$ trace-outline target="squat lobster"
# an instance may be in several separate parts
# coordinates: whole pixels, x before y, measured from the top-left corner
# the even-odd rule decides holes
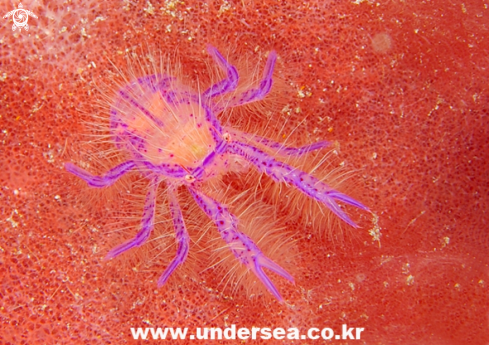
[[[335,201],[339,201],[365,210],[369,209],[352,198],[333,189],[316,178],[276,159],[264,150],[271,149],[282,155],[300,155],[329,146],[329,142],[323,141],[297,148],[285,147],[280,143],[261,137],[249,134],[221,125],[217,115],[226,109],[261,100],[269,93],[273,83],[272,76],[277,56],[274,51],[269,53],[259,86],[237,93],[239,77],[237,69],[224,58],[215,47],[209,46],[208,51],[212,58],[225,73],[226,77],[199,94],[183,84],[173,76],[165,74],[157,74],[141,77],[124,86],[118,93],[110,112],[110,122],[111,134],[118,148],[127,152],[131,158],[100,176],[95,176],[71,163],[65,163],[66,170],[86,181],[89,186],[97,188],[109,186],[126,173],[136,169],[147,177],[150,181],[143,212],[140,231],[135,237],[111,250],[107,255],[107,259],[113,258],[132,248],[144,245],[154,228],[156,198],[158,185],[163,181],[167,184],[169,207],[175,230],[177,254],[157,281],[159,287],[166,283],[173,271],[186,260],[189,249],[189,237],[179,204],[177,188],[182,185],[187,187],[197,204],[215,224],[221,236],[237,259],[256,275],[273,295],[281,302],[283,298],[262,268],[266,268],[294,283],[293,277],[285,270],[266,256],[251,239],[238,229],[238,220],[226,207],[202,192],[201,185],[210,179],[221,175],[221,171],[233,171],[233,160],[238,158],[246,160],[260,172],[264,173],[277,182],[285,182],[295,187],[306,195],[324,204],[341,219],[352,226],[357,227]],[[214,99],[221,96],[219,103]]]

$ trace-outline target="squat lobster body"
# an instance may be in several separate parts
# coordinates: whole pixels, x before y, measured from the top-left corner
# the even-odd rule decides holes
[[[208,46],[208,52],[226,75],[224,79],[216,83],[200,94],[183,85],[172,75],[158,74],[138,78],[119,90],[110,112],[111,133],[118,148],[128,152],[131,159],[115,167],[102,176],[95,176],[71,163],[65,163],[66,170],[83,179],[92,187],[98,188],[110,185],[130,170],[137,169],[150,180],[139,232],[134,238],[109,251],[107,258],[113,258],[134,247],[140,246],[147,241],[154,226],[157,186],[164,181],[167,186],[170,212],[172,217],[177,245],[177,254],[158,280],[158,286],[163,285],[175,269],[185,261],[189,250],[189,237],[178,201],[177,187],[185,185],[197,204],[215,224],[221,236],[237,259],[256,275],[273,295],[281,301],[282,297],[262,268],[267,268],[294,283],[293,277],[265,255],[252,240],[238,229],[238,219],[224,206],[201,191],[200,184],[218,175],[220,171],[232,170],[231,160],[239,159],[247,161],[259,171],[268,175],[277,182],[285,182],[294,186],[304,194],[321,202],[344,221],[352,226],[356,226],[335,201],[340,201],[368,211],[361,203],[331,188],[316,178],[276,159],[256,146],[273,149],[283,155],[299,155],[328,146],[329,142],[323,141],[297,148],[285,148],[277,142],[222,126],[217,116],[225,109],[264,99],[272,87],[272,76],[276,58],[274,50],[269,54],[262,78],[257,87],[236,93],[239,77],[237,70],[214,47]],[[224,102],[214,100],[216,96],[226,97]]]

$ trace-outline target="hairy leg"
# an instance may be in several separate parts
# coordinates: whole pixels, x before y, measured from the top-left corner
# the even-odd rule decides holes
[[[175,230],[175,236],[177,243],[177,252],[175,257],[158,280],[158,287],[163,286],[175,269],[185,261],[188,255],[190,238],[189,237],[178,201],[177,196],[177,190],[173,186],[169,186],[168,190],[169,206]]]
[[[105,258],[106,260],[111,259],[134,247],[137,247],[142,245],[146,242],[150,235],[154,227],[155,210],[157,189],[160,182],[160,178],[156,175],[152,177],[146,197],[141,223],[141,229],[134,238],[114,248],[109,252]]]
[[[238,221],[235,216],[231,214],[227,208],[216,201],[192,188],[188,188],[197,203],[201,208],[215,223],[222,238],[224,239],[235,256],[237,258],[260,279],[265,286],[279,301],[283,300],[277,289],[270,279],[263,270],[264,267],[278,274],[288,280],[294,282],[293,277],[281,267],[263,254],[256,244],[247,236],[238,230]]]
[[[240,94],[233,97],[230,102],[229,106],[235,106],[244,105],[244,104],[261,100],[268,94],[272,87],[273,81],[272,77],[277,55],[275,51],[271,51],[268,56],[266,65],[264,70],[262,79],[260,82],[258,87],[247,90]]]
[[[235,90],[238,84],[239,79],[239,75],[236,68],[227,61],[214,46],[209,45],[207,49],[208,52],[221,69],[225,71],[227,75],[227,77],[213,85],[203,93],[203,96],[210,98],[224,94]]]
[[[275,151],[278,155],[295,156],[299,156],[303,154],[324,148],[330,146],[332,142],[326,141],[320,141],[310,144],[305,145],[300,147],[288,147],[283,143],[277,142],[270,139],[253,134],[241,132],[233,129],[229,129],[229,132],[234,136],[233,140],[236,140],[245,143],[253,142],[262,144]]]
[[[233,96],[223,104],[217,104],[214,110],[216,112],[220,112],[226,108],[229,108],[239,106],[264,99],[266,95],[270,92],[273,82],[273,72],[277,56],[276,51],[271,51],[268,56],[266,64],[264,69],[262,78],[258,86],[258,87],[249,89],[242,92],[238,94]]]
[[[282,162],[276,160],[268,154],[253,146],[235,141],[228,145],[228,150],[232,153],[238,154],[256,166],[259,171],[265,173],[278,182],[285,182],[291,184],[308,196],[313,198],[323,203],[334,213],[341,219],[353,227],[358,227],[346,214],[334,200],[338,200],[364,210],[369,211],[367,207],[352,198],[333,189],[313,176]]]
[[[127,172],[135,167],[135,163],[132,161],[127,161],[115,167],[110,170],[105,174],[101,176],[97,176],[91,174],[85,170],[71,163],[65,163],[65,169],[69,172],[77,176],[87,182],[88,185],[95,188],[100,188],[112,185],[116,181]]]

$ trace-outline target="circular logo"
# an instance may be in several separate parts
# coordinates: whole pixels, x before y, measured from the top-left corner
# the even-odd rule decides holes
[[[13,20],[15,25],[20,28],[25,27],[23,26],[27,25],[28,19],[28,13],[23,9],[18,9],[14,11],[13,16]]]
[[[38,18],[35,14],[28,10],[24,9],[22,4],[19,4],[18,9],[15,9],[7,13],[3,18],[7,18],[12,15],[13,21],[12,30],[14,31],[18,28],[21,32],[23,27],[27,32],[29,29],[28,20],[30,15],[35,18]]]

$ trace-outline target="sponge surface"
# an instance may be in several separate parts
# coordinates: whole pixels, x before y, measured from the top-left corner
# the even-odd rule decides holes
[[[489,234],[488,225],[489,163],[488,26],[489,8],[477,0],[460,4],[446,0],[431,2],[385,1],[274,1],[206,2],[175,0],[160,2],[85,1],[80,3],[26,1],[22,4],[39,18],[29,18],[29,31],[12,31],[12,18],[0,22],[0,340],[6,344],[33,344],[132,343],[129,327],[224,327],[233,323],[240,327],[332,327],[365,327],[362,337],[366,344],[488,344],[489,340]],[[222,276],[208,270],[158,290],[155,282],[167,264],[163,255],[146,254],[151,261],[131,257],[117,262],[103,262],[104,254],[117,243],[115,220],[125,213],[138,215],[127,202],[108,190],[98,201],[86,194],[87,186],[78,183],[62,167],[72,156],[87,162],[105,162],[94,147],[86,149],[86,114],[103,111],[95,106],[98,82],[109,83],[116,70],[125,64],[124,57],[151,47],[179,57],[183,74],[206,83],[208,76],[206,42],[214,45],[232,61],[244,56],[242,66],[262,65],[268,51],[275,49],[280,58],[275,74],[284,80],[281,90],[289,96],[286,108],[266,107],[275,121],[284,123],[283,132],[304,143],[322,140],[339,141],[338,156],[346,169],[357,172],[347,183],[354,197],[370,208],[377,217],[372,221],[364,216],[363,228],[345,230],[343,242],[329,241],[299,222],[287,223],[297,245],[295,287],[276,280],[288,306],[263,297],[249,301],[246,293],[228,296],[219,289]],[[267,126],[268,118],[256,116],[256,128]],[[2,15],[14,9],[12,3],[0,3]]]

